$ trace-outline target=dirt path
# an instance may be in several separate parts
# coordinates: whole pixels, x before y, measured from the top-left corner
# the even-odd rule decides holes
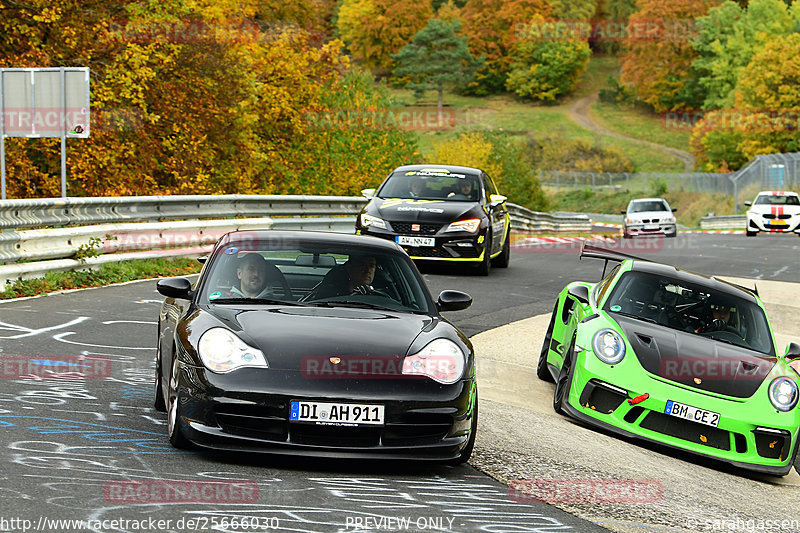
[[[589,114],[589,110],[591,106],[597,99],[599,93],[593,93],[570,103],[567,108],[568,115],[575,123],[584,128],[600,134],[606,135],[649,146],[679,158],[684,164],[685,172],[692,172],[693,170],[695,159],[690,153],[677,149],[656,143],[635,138],[620,134],[606,128],[594,121]]]

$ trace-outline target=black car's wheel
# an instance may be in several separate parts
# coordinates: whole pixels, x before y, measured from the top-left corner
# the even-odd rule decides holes
[[[478,419],[478,397],[476,391],[475,403],[472,418],[469,438],[468,441],[458,457],[451,460],[446,463],[453,466],[460,465],[468,461],[473,451],[476,439]]]
[[[491,270],[491,236],[487,233],[485,244],[485,249],[483,259],[477,266],[477,274],[481,276],[488,276]]]
[[[572,366],[574,363],[574,348],[575,340],[574,338],[567,352],[558,377],[554,394],[553,405],[554,410],[559,414],[566,415],[563,405],[568,395],[570,387],[572,375]]]
[[[547,356],[552,339],[552,335],[557,311],[558,302],[556,302],[552,313],[550,322],[545,336],[537,366],[537,377],[541,380],[548,382],[553,382],[554,380],[547,366]]]
[[[754,231],[746,230],[746,236],[751,237],[753,237],[757,235],[758,233],[758,231]]]
[[[170,442],[175,448],[184,449],[191,447],[191,443],[185,438],[180,427],[181,407],[181,402],[177,392],[178,368],[178,361],[176,357],[174,359],[170,376],[169,393],[169,399],[167,403],[168,434]]]
[[[160,330],[160,325],[159,323],[157,339],[157,352],[155,360],[154,398],[154,410],[161,412],[166,412],[166,405],[163,393],[161,365],[161,353]]]
[[[501,252],[497,257],[492,260],[492,267],[507,268],[510,261],[510,232],[506,237],[506,239]]]
[[[162,379],[161,374],[160,357],[157,356],[155,373],[154,396],[154,408],[156,411],[163,412],[167,411],[165,399],[163,393]]]

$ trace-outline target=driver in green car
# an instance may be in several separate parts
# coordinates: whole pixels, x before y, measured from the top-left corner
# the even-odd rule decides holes
[[[729,328],[734,328],[734,325],[730,323],[731,319],[731,308],[725,305],[717,304],[710,304],[710,321],[696,330],[697,333],[701,333],[713,331],[723,331]]]

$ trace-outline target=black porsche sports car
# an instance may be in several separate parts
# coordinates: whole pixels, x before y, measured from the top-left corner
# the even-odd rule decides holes
[[[441,460],[453,463],[467,461],[474,445],[477,420],[477,390],[472,343],[439,313],[467,308],[473,300],[461,291],[443,291],[434,302],[413,262],[396,243],[371,237],[328,233],[262,230],[233,232],[222,237],[206,260],[196,285],[185,278],[161,279],[156,287],[166,298],[159,315],[155,386],[155,408],[168,413],[168,435],[173,446],[256,451],[284,454]]]
[[[368,189],[361,192],[371,200],[362,210],[356,220],[356,232],[392,240],[401,245],[414,260],[459,262],[474,265],[480,275],[488,275],[492,266],[507,267],[510,259],[510,216],[505,203],[507,198],[499,194],[493,180],[481,169],[448,165],[412,165],[397,168],[388,176],[377,190]]]

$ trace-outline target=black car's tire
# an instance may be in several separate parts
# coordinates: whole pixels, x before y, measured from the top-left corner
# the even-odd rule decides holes
[[[491,270],[491,236],[487,233],[485,249],[483,259],[477,266],[476,271],[478,275],[483,276],[488,276]]]
[[[466,444],[459,456],[448,461],[447,464],[454,466],[457,466],[466,463],[470,458],[473,451],[476,439],[478,419],[478,397],[476,392],[474,411],[473,411],[471,424],[470,435]]]
[[[758,232],[759,231],[754,231],[746,230],[746,236],[748,237],[752,237],[757,236]]]
[[[554,392],[553,407],[556,412],[563,415],[566,415],[563,405],[566,397],[568,397],[572,375],[572,366],[574,363],[574,352],[575,338],[573,338],[570,348],[567,352],[556,382],[556,387]]]
[[[165,412],[167,411],[165,399],[163,393],[162,379],[161,374],[160,357],[157,357],[156,361],[154,393],[154,410],[161,412]]]
[[[555,382],[547,366],[547,354],[552,340],[552,336],[557,310],[558,302],[556,302],[552,313],[550,322],[545,336],[537,366],[537,377],[541,380],[547,382]]]
[[[501,253],[497,257],[492,260],[492,266],[500,268],[507,268],[509,264],[510,260],[510,233],[508,233],[504,244]]]
[[[191,444],[182,433],[179,421],[181,417],[181,402],[177,390],[177,371],[178,361],[175,357],[170,376],[169,397],[167,404],[167,427],[169,440],[173,447],[180,449],[184,449],[191,448]]]

